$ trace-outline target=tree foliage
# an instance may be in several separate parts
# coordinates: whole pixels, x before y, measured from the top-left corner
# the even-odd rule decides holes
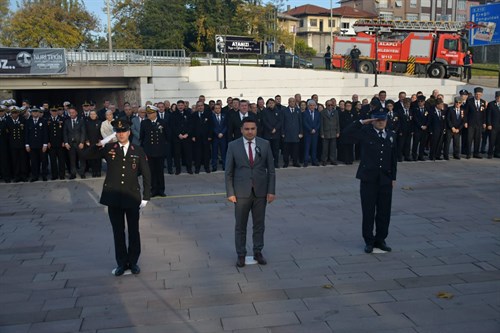
[[[183,48],[185,39],[184,36],[187,29],[187,24],[186,19],[187,9],[185,0],[144,0],[143,9],[144,14],[140,16],[138,26],[142,39],[142,44],[144,48],[161,49],[168,49]]]
[[[86,10],[83,2],[75,0],[48,0],[30,1],[24,0],[21,5],[20,9],[16,11],[8,21],[3,29],[2,40],[3,44],[8,46],[31,47],[53,47],[76,48],[80,46],[90,39],[90,32],[97,30],[97,20],[95,16]]]
[[[115,48],[122,49],[142,48],[142,36],[141,36],[138,23],[140,18],[143,14],[143,0],[113,0],[111,4],[112,8],[112,18],[114,23],[112,27],[112,32],[113,44]]]
[[[316,56],[317,52],[314,48],[308,46],[306,42],[302,39],[296,39],[294,53],[300,56],[301,57],[310,58]]]

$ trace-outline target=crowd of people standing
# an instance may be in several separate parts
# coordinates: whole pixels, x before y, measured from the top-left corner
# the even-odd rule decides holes
[[[388,128],[397,135],[398,161],[417,161],[456,158],[500,158],[500,90],[495,93],[495,100],[488,102],[482,99],[482,88],[476,87],[473,93],[464,90],[448,105],[436,89],[427,97],[421,92],[410,95],[400,91],[396,100],[388,100],[386,91],[381,91],[373,97],[360,100],[356,94],[349,100],[328,99],[322,104],[315,94],[305,101],[300,94],[287,98],[285,105],[280,94],[266,100],[260,96],[255,102],[228,97],[225,104],[220,100],[207,102],[202,94],[193,106],[183,99],[171,104],[168,100],[154,103],[148,102],[143,106],[124,104],[120,112],[109,100],[98,110],[94,101],[85,102],[79,107],[65,101],[62,106],[50,106],[48,102],[39,107],[31,106],[26,99],[20,107],[13,99],[0,102],[0,175],[5,182],[52,180],[87,176],[100,177],[103,166],[101,159],[85,159],[83,151],[113,133],[112,120],[120,118],[130,123],[132,143],[143,146],[152,174],[152,196],[165,196],[164,169],[170,174],[212,172],[224,168],[228,143],[241,137],[240,127],[243,119],[250,116],[258,123],[257,136],[269,141],[276,167],[304,167],[343,163],[350,165],[359,157],[359,147],[356,142],[343,134],[344,129],[354,121],[370,118],[371,114],[382,110],[387,113]]]

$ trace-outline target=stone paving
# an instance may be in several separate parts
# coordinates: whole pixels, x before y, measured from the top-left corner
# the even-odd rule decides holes
[[[394,249],[391,253],[367,255],[363,251],[360,222],[359,183],[354,177],[357,165],[277,169],[277,200],[268,207],[265,254],[268,266],[248,265],[241,269],[235,267],[233,207],[224,198],[223,172],[196,175],[166,176],[168,197],[151,201],[141,215],[142,255],[140,260],[141,274],[115,277],[110,274],[115,265],[110,224],[104,207],[97,204],[102,184],[102,179],[0,185],[0,332],[173,333],[209,333],[224,332],[259,333],[329,332],[442,333],[500,333],[500,221],[500,160],[463,160],[401,163],[393,203],[393,212],[388,244]]]

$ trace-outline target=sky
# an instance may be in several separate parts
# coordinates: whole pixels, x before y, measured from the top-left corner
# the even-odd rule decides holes
[[[96,14],[100,21],[100,26],[104,29],[107,24],[107,18],[106,14],[103,10],[106,5],[106,0],[83,0],[87,9],[92,12]],[[292,7],[300,6],[306,4],[311,4],[322,7],[326,8],[330,8],[330,0],[285,0],[285,9],[288,4]],[[10,8],[15,11],[16,8],[16,0],[10,0]],[[337,0],[332,0],[333,4],[333,7],[338,7]]]

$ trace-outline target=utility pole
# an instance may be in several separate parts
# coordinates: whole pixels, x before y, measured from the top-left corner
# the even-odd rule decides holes
[[[107,12],[107,20],[108,40],[108,47],[109,57],[108,61],[111,62],[112,62],[112,53],[113,49],[112,44],[111,25],[110,5],[110,0],[106,0]]]
[[[374,72],[375,76],[374,87],[378,87],[378,63],[379,65],[378,56],[378,37],[380,29],[380,27],[375,27],[375,65]]]

